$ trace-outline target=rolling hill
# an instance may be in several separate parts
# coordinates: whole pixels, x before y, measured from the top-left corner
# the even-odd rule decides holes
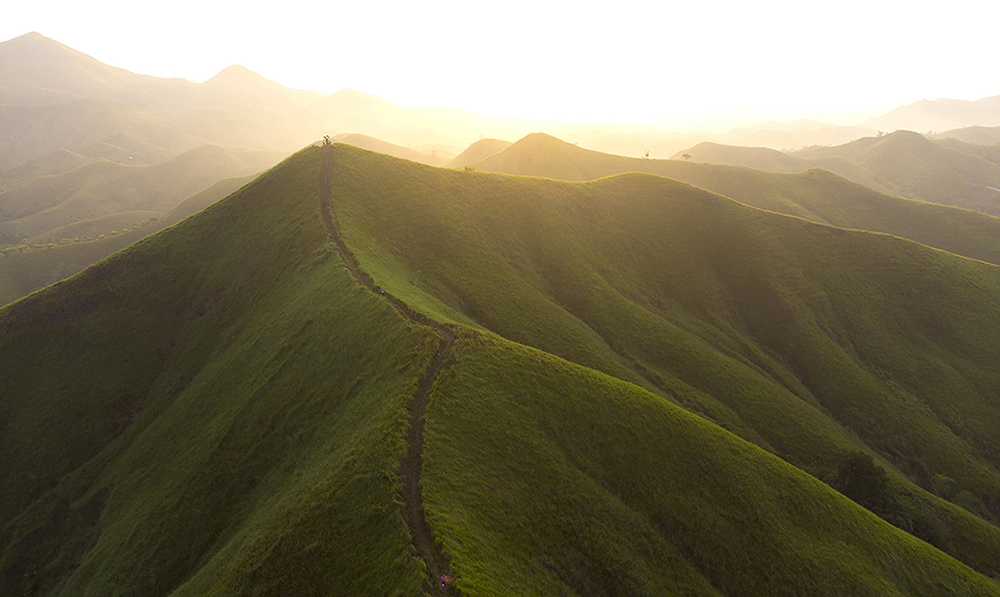
[[[637,174],[577,183],[438,169],[339,144],[303,150],[221,202],[71,278],[0,310],[0,590],[5,594],[268,594],[659,595],[997,595],[1000,552],[997,411],[998,268],[885,235],[841,230],[755,209],[677,181]],[[431,572],[450,570],[453,584],[431,590]]]
[[[346,133],[332,137],[336,142],[343,143],[392,156],[434,166],[443,166],[448,163],[450,158],[430,154],[414,149],[393,144],[365,135],[353,133]]]
[[[512,145],[510,142],[497,139],[482,139],[472,144],[457,156],[447,163],[447,168],[462,168],[469,166],[492,156],[503,151]]]
[[[943,98],[932,100],[922,100],[918,102],[898,107],[881,116],[869,120],[866,124],[873,128],[891,131],[900,129],[922,131],[939,131],[976,126],[1000,126],[1000,95],[972,101]]]
[[[1000,144],[1000,126],[989,127],[979,126],[973,126],[956,129],[934,134],[931,137],[935,139],[943,139],[952,138],[969,144],[990,146]]]
[[[87,163],[71,170],[47,176],[37,176],[0,191],[0,244],[20,245],[24,239],[53,241],[80,236],[96,236],[140,223],[152,216],[161,217],[185,199],[225,178],[237,177],[260,172],[280,160],[284,154],[271,152],[226,150],[219,147],[205,146],[192,150],[164,163],[150,166],[130,166],[101,160]],[[88,234],[68,233],[72,236],[52,236],[58,228],[81,221],[91,221],[93,230]],[[102,225],[99,219],[109,219]]]
[[[0,305],[6,304],[71,276],[148,236],[179,222],[238,190],[253,179],[252,176],[222,180],[187,199],[164,216],[153,215],[138,224],[114,226],[115,233],[109,233],[108,218],[92,221],[82,221],[53,230],[52,236],[61,240],[57,243],[48,243],[28,246],[10,247],[0,254]]]
[[[886,187],[869,172],[842,157],[811,159],[798,158],[772,149],[761,147],[740,147],[707,142],[702,143],[677,153],[671,159],[681,159],[704,163],[745,167],[772,172],[787,173],[798,173],[813,169],[823,169],[883,193],[892,193],[891,189]]]
[[[932,141],[919,134],[907,131],[898,131],[881,137],[868,137],[837,147],[813,147],[794,152],[793,156],[813,159],[820,158],[843,157],[866,169],[890,184],[903,196],[920,200],[970,209],[1000,217],[1000,164]]]
[[[989,215],[882,194],[822,170],[812,170],[795,174],[772,173],[748,168],[670,160],[628,158],[587,150],[543,134],[533,134],[520,140],[507,150],[478,163],[474,167],[483,171],[581,181],[630,172],[643,172],[667,177],[706,189],[755,207],[838,227],[876,231],[911,239],[944,250],[1000,265],[1000,248],[996,241],[1000,232],[1000,220]],[[764,155],[776,157],[765,149]]]

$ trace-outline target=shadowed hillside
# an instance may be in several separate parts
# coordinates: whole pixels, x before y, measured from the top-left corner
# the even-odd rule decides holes
[[[984,499],[998,494],[995,397],[1000,278],[997,268],[882,235],[845,231],[764,212],[675,181],[637,174],[580,184],[434,168],[340,144],[305,149],[223,201],[68,280],[0,309],[0,592],[42,595],[166,594],[183,595],[432,594],[401,503],[401,462],[412,447],[410,401],[430,379],[420,489],[428,523],[454,574],[446,594],[469,595],[999,595],[1000,534]],[[950,503],[915,486],[930,472],[949,478]],[[439,337],[425,325],[453,330],[455,343],[442,358]]]

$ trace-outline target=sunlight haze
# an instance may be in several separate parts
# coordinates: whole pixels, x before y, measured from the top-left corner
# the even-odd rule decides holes
[[[723,118],[738,122],[748,107],[794,118],[820,115],[833,122],[839,115],[940,97],[973,100],[1000,93],[1000,75],[985,62],[995,54],[995,24],[1000,16],[998,5],[967,1],[931,6],[894,2],[850,2],[827,5],[793,2],[733,3],[677,3],[627,2],[601,8],[566,2],[515,2],[491,4],[449,2],[380,4],[332,2],[259,6],[244,4],[182,1],[163,6],[129,2],[19,4],[5,9],[0,36],[4,41],[34,30],[104,62],[142,74],[205,81],[230,64],[239,64],[285,86],[331,93],[346,87],[374,94],[401,105],[454,107],[485,114],[569,121],[654,122],[667,125]]]

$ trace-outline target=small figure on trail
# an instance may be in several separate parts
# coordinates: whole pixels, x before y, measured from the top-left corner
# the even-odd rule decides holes
[[[449,584],[451,583],[451,578],[446,574],[442,574],[440,578],[441,586],[444,587]]]
[[[323,142],[323,146],[328,146],[332,145],[332,138],[328,135],[324,135]]]

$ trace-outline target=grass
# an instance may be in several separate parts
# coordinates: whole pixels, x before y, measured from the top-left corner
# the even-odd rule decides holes
[[[274,152],[263,152],[228,150],[213,146],[201,146],[186,152],[164,163],[148,166],[132,166],[101,160],[94,160],[71,170],[52,175],[44,175],[25,180],[0,192],[0,244],[20,244],[24,238],[45,238],[50,232],[74,222],[111,216],[123,212],[154,212],[164,215],[184,200],[226,178],[242,176],[258,172],[276,163],[284,155]],[[148,216],[141,215],[128,222],[129,227]],[[120,223],[108,222],[117,228]],[[116,228],[107,228],[105,234]]]
[[[1000,496],[1000,464],[994,444],[1000,417],[992,397],[1000,394],[1000,381],[994,364],[998,358],[1000,271],[996,266],[963,258],[890,236],[831,228],[754,209],[700,189],[658,177],[634,174],[581,183],[436,170],[338,147],[334,200],[346,241],[377,283],[433,316],[458,323],[471,319],[481,328],[654,391],[825,480],[855,450],[875,454],[891,476],[893,520],[985,573],[996,575],[1000,544],[996,513],[979,518],[926,492],[934,475],[946,475],[988,509]]]
[[[193,220],[147,239],[72,279],[0,310],[3,332],[2,435],[2,594],[184,594],[311,593],[322,587],[337,593],[385,595],[418,593],[423,577],[398,506],[396,473],[408,420],[406,405],[437,341],[430,333],[406,324],[391,308],[356,285],[327,240],[319,215],[316,183],[318,156],[306,151]]]
[[[804,149],[792,155],[803,158],[842,157],[848,159],[894,185],[903,196],[940,204],[960,207],[1000,217],[1000,193],[988,187],[1000,188],[1000,164],[942,143],[936,143],[916,133],[908,131],[898,131],[882,137],[866,138],[837,147]]]
[[[464,595],[721,594],[998,595],[1000,533],[991,507],[1000,487],[996,447],[999,268],[886,235],[847,231],[761,211],[678,181],[638,174],[578,183],[438,169],[335,144],[331,198],[343,239],[375,282],[416,310],[453,325],[458,339],[428,404],[423,486],[426,513]],[[0,593],[47,595],[420,594],[425,574],[402,517],[397,475],[409,422],[406,406],[438,345],[435,334],[400,317],[387,302],[355,284],[329,241],[318,211],[319,148],[307,148],[224,200],[71,278],[0,309]],[[865,475],[883,480],[863,493]],[[868,505],[865,511],[831,486]]]
[[[149,219],[140,224],[123,227],[115,234],[103,234],[98,231],[109,230],[107,217],[95,222],[78,222],[52,231],[59,243],[8,247],[0,252],[0,305],[4,305],[49,285],[69,277],[136,242],[167,227],[175,224],[234,192],[254,178],[244,177],[223,180],[185,200],[166,215]]]
[[[490,335],[471,332],[459,337],[454,363],[438,383],[428,414],[425,491],[430,519],[449,550],[460,588],[467,595],[722,595],[729,594],[836,595],[983,595],[995,593],[999,587],[933,548],[888,525],[809,476],[769,454],[635,386]]]
[[[628,172],[644,172],[668,177],[721,194],[751,206],[838,227],[888,233],[971,258],[1000,265],[1000,247],[995,240],[1000,234],[1000,219],[982,213],[940,205],[934,198],[914,195],[915,201],[878,192],[825,171],[817,170],[816,166],[832,167],[828,162],[857,157],[852,153],[840,154],[832,149],[818,148],[815,154],[803,151],[801,158],[782,155],[782,163],[790,159],[793,164],[813,163],[813,169],[797,173],[766,172],[752,168],[670,160],[650,160],[611,155],[583,149],[544,134],[535,134],[524,138],[506,151],[477,164],[476,168],[483,171],[578,181],[591,180]],[[956,163],[952,177],[962,177],[963,167]],[[902,177],[911,182],[919,178],[914,171]],[[848,176],[853,180],[871,183],[866,177]],[[897,177],[884,183],[895,189]],[[950,165],[937,168],[948,173]],[[851,172],[832,168],[846,176]],[[905,147],[895,150],[906,156]],[[760,165],[755,157],[749,164]],[[989,190],[979,187],[977,193]]]

